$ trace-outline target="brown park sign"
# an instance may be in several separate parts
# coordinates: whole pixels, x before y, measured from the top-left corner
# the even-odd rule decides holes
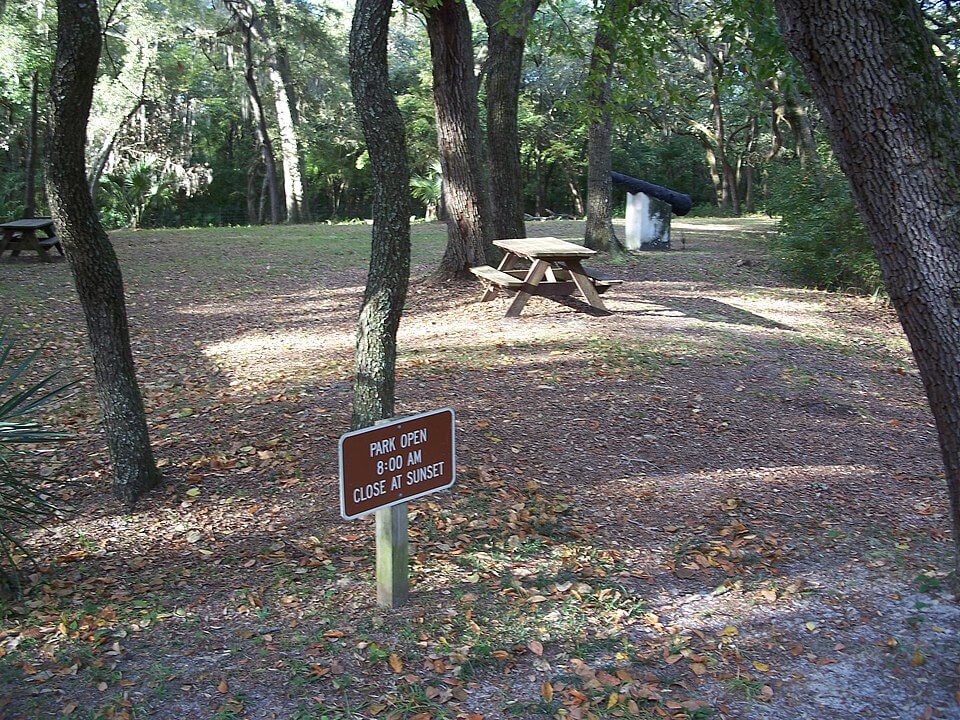
[[[346,519],[353,519],[385,507],[410,501],[449,487],[454,484],[456,465],[455,440],[455,415],[453,409],[442,409],[399,419],[342,435],[339,442],[341,515]]]

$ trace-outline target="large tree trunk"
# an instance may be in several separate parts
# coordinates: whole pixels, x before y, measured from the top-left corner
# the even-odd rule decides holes
[[[34,218],[36,211],[36,174],[38,150],[39,92],[39,73],[35,71],[31,77],[30,114],[27,137],[27,149],[25,161],[25,181],[23,218]]]
[[[121,272],[112,245],[99,222],[86,182],[84,153],[86,130],[100,55],[101,35],[97,4],[83,0],[59,0],[57,49],[50,89],[51,124],[46,159],[47,190],[57,232],[66,251],[87,325],[93,358],[97,389],[113,465],[113,492],[130,503],[160,481],[150,444],[142,399],[136,379],[130,344]]]
[[[270,78],[274,89],[277,120],[281,143],[281,157],[284,173],[284,194],[286,206],[286,219],[288,223],[309,222],[310,218],[304,187],[304,163],[299,134],[299,122],[298,101],[287,49],[280,39],[282,27],[274,0],[266,0],[265,5],[269,33],[268,44],[271,48]]]
[[[618,11],[618,2],[622,4],[625,0],[607,0],[599,19],[590,57],[590,69],[588,75],[587,107],[595,113],[587,133],[587,224],[584,240],[587,247],[606,252],[619,252],[622,248],[613,229],[613,182],[609,176],[612,169],[611,150],[613,122],[610,110],[610,103],[612,96],[613,67],[616,60],[618,34],[616,25],[624,19]],[[635,0],[626,0],[627,12],[635,5]]]
[[[409,178],[403,121],[388,82],[387,41],[392,0],[357,0],[350,34],[349,61],[352,94],[362,125],[374,180],[372,213],[373,229],[369,274],[358,326],[352,421],[353,428],[365,427],[393,415],[396,349],[396,335],[407,291],[410,261],[409,196]]]
[[[960,571],[960,312],[960,107],[931,48],[922,13],[914,0],[776,0],[787,45],[801,63],[830,134],[832,147],[850,185],[878,255],[886,286],[914,352],[939,435],[950,500],[956,550],[955,571]]]
[[[698,139],[704,149],[706,161],[711,179],[718,210],[723,210],[724,206],[724,181],[721,175],[716,155],[713,146],[707,137],[699,135]]]
[[[249,99],[254,115],[253,125],[265,168],[265,177],[269,194],[271,224],[279,224],[282,219],[280,194],[274,149],[269,133],[264,107],[256,80],[252,44],[252,27],[237,14],[238,21],[242,34],[242,40],[245,65],[245,81],[247,86]]]
[[[587,81],[589,85],[587,107],[595,113],[588,130],[587,220],[585,234],[586,247],[601,251],[619,252],[623,249],[613,230],[612,219],[611,139],[612,135],[611,86],[618,42],[618,23],[627,21],[625,16],[635,4],[635,0],[607,0],[598,22]],[[626,13],[617,5],[626,5]]]
[[[789,88],[784,97],[784,118],[788,124],[794,137],[796,152],[802,167],[818,162],[818,152],[809,116],[804,107],[799,94],[795,88]]]
[[[477,102],[477,81],[474,71],[474,61],[470,21],[465,3],[458,0],[442,0],[440,4],[425,11],[427,29],[430,40],[438,142],[443,176],[444,204],[447,213],[448,243],[436,275],[437,279],[469,277],[469,267],[497,261],[497,254],[492,243],[495,234],[487,181],[483,166],[483,156]]]
[[[498,239],[525,237],[523,194],[521,181],[520,146],[518,123],[518,109],[526,32],[539,4],[539,0],[521,0],[518,6],[506,17],[501,17],[501,0],[475,0],[487,28],[488,42],[488,57],[486,63],[487,90],[486,94],[487,142],[492,205],[494,217],[494,230]]]
[[[713,150],[721,178],[721,193],[720,206],[723,211],[731,211],[736,217],[741,214],[740,209],[739,188],[734,170],[728,155],[725,120],[721,101],[719,81],[723,71],[722,61],[711,53],[706,53],[705,64],[707,74],[710,84],[710,104],[715,146]]]
[[[308,220],[305,204],[303,177],[301,173],[301,152],[292,110],[283,79],[277,68],[271,68],[270,75],[274,90],[277,121],[280,135],[281,157],[283,167],[284,193],[286,208],[286,222],[291,223],[304,222]]]

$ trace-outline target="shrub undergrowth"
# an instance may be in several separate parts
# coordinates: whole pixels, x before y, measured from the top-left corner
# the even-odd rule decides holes
[[[774,255],[781,268],[801,282],[821,289],[879,294],[883,292],[883,284],[873,248],[852,197],[847,182],[834,161],[830,160],[813,168],[803,169],[792,166],[781,166],[771,169],[768,213],[781,216],[779,231],[772,241]]]

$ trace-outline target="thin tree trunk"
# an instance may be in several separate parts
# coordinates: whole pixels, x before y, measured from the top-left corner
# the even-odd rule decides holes
[[[150,63],[146,63],[140,84],[140,92],[137,101],[112,132],[104,141],[94,161],[88,180],[91,196],[96,204],[96,196],[99,183],[113,149],[120,134],[132,119],[142,110],[145,101],[148,75],[151,67]]]
[[[585,233],[585,245],[592,249],[617,253],[623,249],[613,230],[612,219],[612,161],[611,157],[612,127],[611,103],[612,91],[611,86],[618,42],[618,24],[626,21],[626,16],[635,5],[637,0],[606,0],[602,13],[598,21],[587,80],[589,84],[587,106],[595,115],[588,128],[587,219]]]
[[[751,115],[750,119],[749,138],[747,142],[744,154],[744,166],[743,170],[744,184],[744,204],[747,213],[755,213],[755,187],[756,169],[754,163],[756,155],[756,146],[759,139],[759,123],[756,115]]]
[[[796,152],[802,167],[819,161],[818,152],[809,117],[803,105],[800,97],[795,88],[791,88],[785,93],[784,104],[784,118],[790,127],[795,140]]]
[[[156,485],[161,478],[153,458],[140,391],[136,379],[125,308],[122,276],[114,250],[98,219],[86,181],[84,152],[87,125],[100,56],[101,32],[97,4],[83,0],[59,0],[58,9],[57,49],[50,89],[51,124],[46,159],[46,185],[57,233],[66,251],[87,325],[92,352],[97,389],[113,466],[113,488],[116,495],[130,503]]]
[[[545,205],[544,190],[543,165],[543,156],[540,136],[538,132],[535,159],[535,210],[537,217],[543,217],[545,213],[544,209]]]
[[[424,12],[430,41],[434,83],[433,92],[436,113],[438,141],[444,185],[445,209],[447,213],[448,241],[445,252],[435,276],[438,280],[469,277],[469,267],[487,263],[496,263],[498,255],[492,243],[495,232],[489,197],[489,188],[483,166],[483,156],[477,102],[477,80],[475,75],[471,28],[466,5],[458,0],[444,0]]]
[[[252,28],[242,19],[238,19],[241,30],[245,65],[245,77],[250,103],[255,116],[253,125],[265,168],[265,176],[268,187],[269,195],[271,224],[279,224],[282,219],[280,194],[274,149],[269,135],[267,122],[261,97],[256,81],[252,44]]]
[[[563,173],[573,200],[574,213],[577,218],[585,216],[585,208],[583,198],[576,183],[574,176],[569,167],[565,165],[563,169]]]
[[[270,184],[269,179],[265,174],[262,179],[258,207],[258,224],[262,225],[266,223],[266,209],[269,201],[270,193]]]
[[[782,135],[780,131],[780,122],[782,118],[783,111],[781,106],[777,99],[771,99],[770,121],[771,141],[771,147],[765,158],[767,163],[776,158],[782,147]]]
[[[36,211],[36,174],[38,150],[39,92],[39,74],[36,70],[31,76],[30,113],[27,137],[27,149],[25,161],[25,181],[23,218],[34,218]]]
[[[502,17],[500,0],[475,0],[487,28],[488,42],[486,102],[487,134],[487,145],[494,224],[497,239],[526,237],[525,232],[520,162],[520,143],[518,125],[518,109],[526,32],[541,0],[521,0],[518,6],[506,17]]]
[[[877,253],[886,286],[913,350],[938,431],[950,501],[956,553],[954,581],[960,580],[960,325],[960,104],[931,48],[922,12],[914,0],[776,0],[785,40],[803,68],[829,132],[833,149],[847,178]]]
[[[407,291],[410,265],[409,192],[409,174],[403,121],[388,81],[387,44],[391,0],[357,0],[350,33],[349,61],[352,94],[362,125],[374,179],[372,212],[373,222],[371,257],[366,290],[358,323],[356,369],[351,423],[353,428],[365,427],[393,415],[395,396],[396,335]]]
[[[137,114],[141,108],[143,100],[141,99],[120,122],[113,131],[105,140],[95,159],[88,181],[91,196],[95,199],[99,184],[115,144],[120,134],[126,126]]]
[[[259,224],[258,200],[259,196],[257,180],[259,176],[259,171],[262,164],[259,160],[250,165],[247,174],[247,182],[246,203],[248,222],[252,225]]]

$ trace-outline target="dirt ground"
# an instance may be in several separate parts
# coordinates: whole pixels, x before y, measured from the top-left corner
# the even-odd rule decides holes
[[[83,380],[80,394],[48,412],[49,423],[72,432],[76,440],[40,456],[36,469],[75,509],[67,518],[23,535],[37,562],[23,565],[30,585],[24,598],[0,608],[0,718],[272,719],[731,718],[783,720],[960,718],[960,609],[943,587],[951,551],[946,496],[932,421],[909,350],[891,310],[878,300],[793,288],[771,267],[765,240],[774,227],[764,220],[695,219],[674,224],[674,250],[591,264],[626,282],[603,296],[611,314],[595,314],[582,303],[533,298],[519,319],[503,319],[507,299],[480,304],[477,284],[434,287],[422,282],[443,249],[442,227],[414,226],[414,279],[400,333],[398,415],[451,406],[458,412],[458,483],[451,491],[411,504],[412,592],[407,608],[385,612],[374,603],[371,519],[343,522],[338,513],[336,440],[348,427],[354,325],[363,287],[369,229],[366,225],[117,233],[114,239],[127,282],[134,349],[165,484],[129,512],[110,497],[107,458],[91,389],[83,326],[66,263],[40,264],[30,257],[0,262],[7,325],[18,328],[22,347],[45,338],[42,364]],[[529,234],[579,237],[581,223],[531,223]]]

